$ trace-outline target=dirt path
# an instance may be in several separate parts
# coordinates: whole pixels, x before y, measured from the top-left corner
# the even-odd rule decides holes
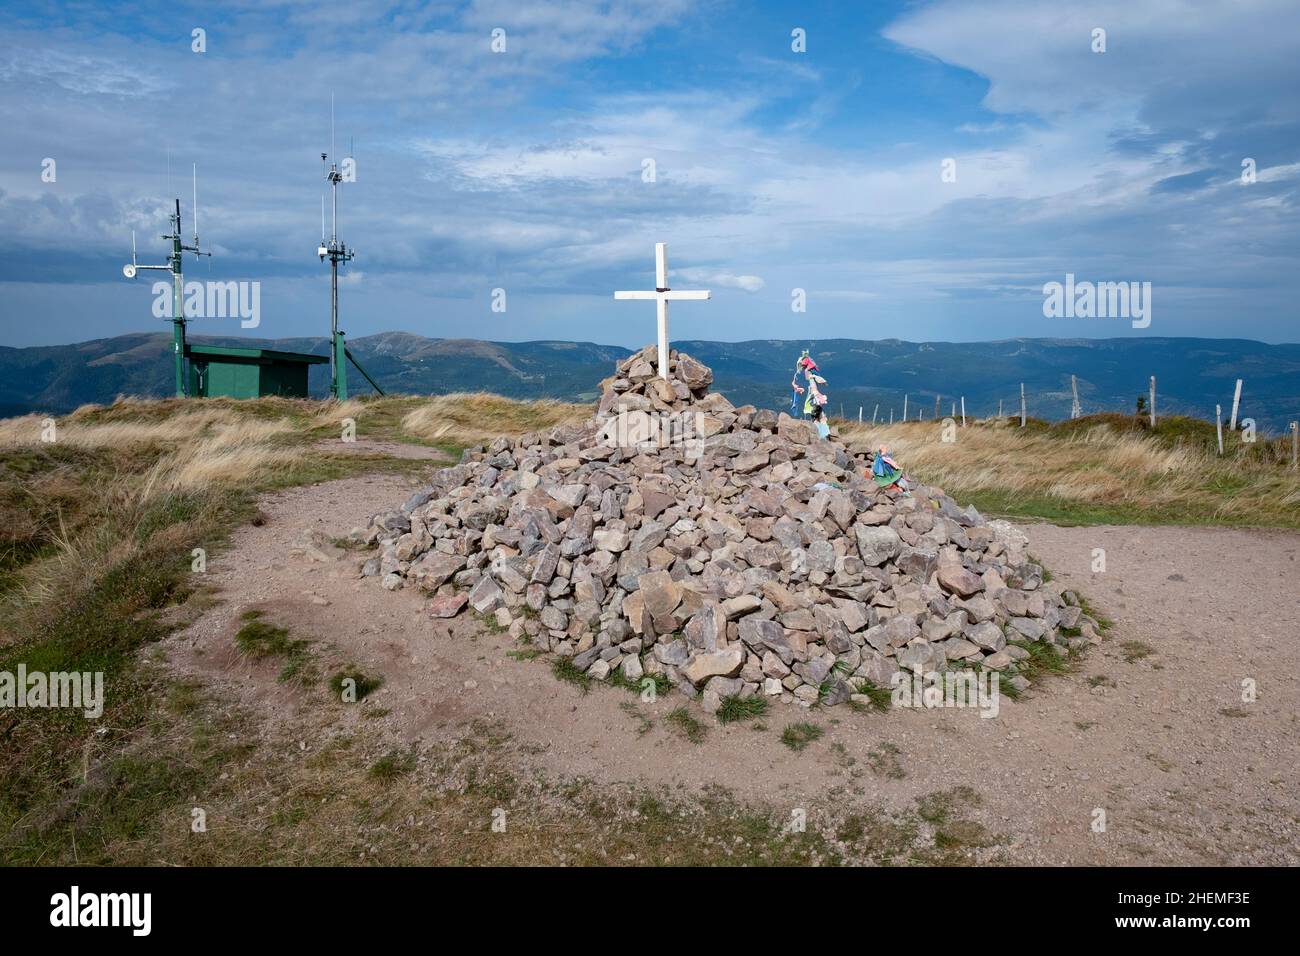
[[[1300,660],[1298,534],[1195,528],[1064,528],[1030,525],[1031,551],[1117,623],[1110,639],[1069,676],[1052,679],[1017,703],[1003,697],[998,717],[982,720],[974,710],[898,711],[861,715],[843,707],[811,713],[779,703],[761,725],[710,725],[704,742],[692,745],[663,720],[683,699],[673,693],[650,705],[619,689],[599,688],[587,695],[553,677],[545,660],[512,660],[513,643],[465,615],[449,623],[428,618],[422,597],[411,591],[385,592],[376,579],[357,576],[358,556],[328,544],[421,485],[410,476],[369,476],[295,489],[264,499],[265,523],[238,530],[230,549],[210,560],[207,580],[221,589],[221,602],[169,643],[174,664],[224,683],[271,719],[295,705],[295,692],[275,682],[275,669],[247,661],[231,642],[242,611],[262,608],[269,619],[334,646],[337,657],[384,676],[385,685],[371,700],[390,712],[380,720],[386,731],[409,742],[455,739],[476,719],[500,720],[517,740],[529,766],[549,777],[679,787],[689,792],[714,783],[779,810],[803,808],[811,821],[820,807],[906,810],[927,794],[967,785],[983,799],[969,815],[1005,839],[988,856],[1019,864],[1299,863],[1300,777],[1297,746]],[[780,731],[799,719],[820,724],[826,735],[798,754],[780,744]],[[1107,571],[1092,574],[1093,548],[1106,549]],[[1242,680],[1257,681],[1258,701],[1242,703]],[[1091,830],[1098,809],[1106,811],[1105,833]]]

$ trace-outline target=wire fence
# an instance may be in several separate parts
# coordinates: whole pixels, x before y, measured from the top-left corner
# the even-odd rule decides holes
[[[1230,431],[1247,424],[1263,435],[1267,429],[1261,426],[1265,420],[1275,424],[1279,433],[1291,432],[1291,420],[1300,416],[1300,407],[1267,417],[1254,408],[1247,393],[1236,389],[1213,408],[1193,407],[1181,400],[1171,400],[1167,408],[1158,391],[1148,382],[1142,391],[1134,390],[1134,398],[1127,402],[1115,396],[1104,399],[1057,389],[1035,390],[1019,385],[1001,396],[990,397],[986,392],[977,399],[933,391],[871,390],[873,394],[864,402],[856,396],[846,401],[832,401],[829,416],[840,421],[885,424],[907,421],[1009,419],[1040,420],[1055,422],[1101,414],[1118,414],[1146,419],[1153,425],[1163,417],[1178,416],[1220,423]]]

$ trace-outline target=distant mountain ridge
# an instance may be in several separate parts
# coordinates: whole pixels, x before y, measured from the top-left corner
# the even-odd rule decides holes
[[[937,393],[942,417],[964,396],[968,416],[996,413],[1000,399],[1005,413],[1018,413],[1020,382],[1025,382],[1030,415],[1056,420],[1070,416],[1070,374],[1077,375],[1083,411],[1132,411],[1151,374],[1157,376],[1158,412],[1212,418],[1216,401],[1227,416],[1236,377],[1245,379],[1240,417],[1254,417],[1260,428],[1276,432],[1300,416],[1300,344],[1271,345],[1248,340],[1144,337],[1105,339],[1020,339],[967,343],[840,339],[727,342],[684,340],[672,343],[714,368],[715,386],[733,401],[773,408],[788,407],[794,360],[807,347],[827,378],[832,413],[869,418],[878,405],[880,418],[901,417],[906,393],[909,417],[933,418]],[[631,349],[583,342],[547,341],[508,343],[469,339],[437,339],[396,331],[351,339],[350,348],[386,391],[425,394],[483,390],[517,398],[595,399],[598,384]],[[172,381],[170,333],[132,334],[62,346],[0,349],[0,416],[39,411],[62,414],[84,403],[109,403],[118,395],[168,396]],[[193,343],[259,347],[328,354],[324,337],[269,339],[193,336]],[[312,393],[323,396],[329,383],[327,366],[311,369]],[[364,389],[364,380],[353,374],[353,388]]]

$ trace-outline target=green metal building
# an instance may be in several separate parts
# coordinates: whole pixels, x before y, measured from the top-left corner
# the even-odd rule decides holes
[[[189,360],[189,394],[198,397],[212,397],[253,398],[263,396],[308,397],[308,369],[310,365],[329,363],[329,356],[265,349],[206,346],[186,344],[184,354]]]

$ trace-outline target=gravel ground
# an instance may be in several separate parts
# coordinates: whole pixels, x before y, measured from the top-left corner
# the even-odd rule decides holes
[[[1003,696],[997,718],[983,720],[974,709],[855,713],[845,707],[809,711],[779,703],[761,722],[720,726],[696,709],[710,729],[702,743],[689,743],[663,719],[684,698],[674,693],[648,704],[620,688],[598,688],[588,694],[554,679],[546,660],[514,660],[512,643],[465,614],[452,622],[432,620],[414,591],[385,592],[376,580],[357,577],[358,555],[329,545],[421,484],[410,476],[365,476],[294,489],[264,499],[265,523],[238,530],[229,549],[210,559],[206,579],[221,590],[221,601],[168,644],[177,668],[223,684],[271,723],[287,708],[302,716],[294,691],[275,682],[276,667],[247,661],[231,642],[242,612],[258,607],[273,621],[329,646],[328,656],[384,676],[385,686],[369,700],[390,712],[372,725],[409,742],[457,738],[473,720],[500,720],[520,744],[510,758],[551,779],[674,787],[687,794],[713,784],[780,811],[906,810],[927,794],[964,784],[981,798],[968,814],[1002,839],[987,858],[1014,863],[1077,864],[1294,864],[1299,862],[1300,785],[1298,727],[1300,533],[1187,527],[1026,527],[1031,552],[1116,624],[1104,644],[1089,651],[1073,674],[1048,679],[1016,703]],[[824,727],[825,736],[796,754],[778,740],[785,725],[803,719]],[[1243,703],[1243,681],[1255,681],[1258,699]],[[1106,571],[1093,573],[1096,548],[1105,549]],[[1105,832],[1093,829],[1104,811]]]

